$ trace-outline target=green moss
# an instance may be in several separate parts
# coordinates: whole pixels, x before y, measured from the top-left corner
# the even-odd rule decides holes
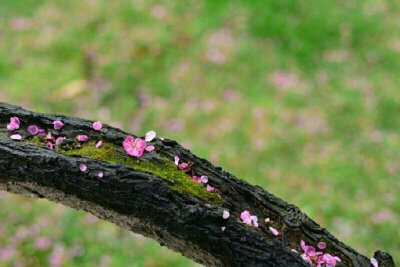
[[[171,160],[165,160],[161,163],[154,163],[141,161],[127,156],[119,152],[113,144],[104,142],[101,148],[94,148],[94,142],[88,142],[79,149],[73,149],[69,150],[59,149],[56,151],[67,156],[80,156],[89,158],[113,164],[119,163],[138,171],[150,173],[150,174],[168,181],[172,185],[172,189],[177,191],[195,196],[215,205],[221,205],[224,201],[218,194],[207,191],[202,184],[193,182],[190,176],[189,176],[184,172],[177,169]]]
[[[39,136],[35,136],[26,142],[31,143],[35,145],[42,146],[44,145],[44,142]]]

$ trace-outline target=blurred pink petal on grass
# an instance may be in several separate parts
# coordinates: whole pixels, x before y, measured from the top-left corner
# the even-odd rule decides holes
[[[4,261],[8,260],[13,257],[16,253],[17,252],[14,246],[9,245],[3,248],[0,248],[0,261]]]
[[[380,211],[379,211],[371,215],[371,220],[376,224],[378,224],[386,222],[390,222],[395,223],[396,219],[395,219],[396,217],[394,213],[390,210],[389,209],[385,209]]]
[[[151,13],[153,17],[160,20],[164,18],[165,18],[165,17],[167,13],[165,7],[162,5],[158,4],[152,7],[154,8],[151,9]]]
[[[11,20],[11,26],[13,30],[23,31],[27,30],[31,28],[31,20],[30,20],[26,18],[20,17],[16,17]]]
[[[279,90],[283,92],[285,92],[290,88],[296,86],[299,82],[297,75],[281,71],[274,71],[269,77],[269,82],[273,85]]]
[[[51,267],[58,267],[62,266],[64,255],[65,254],[64,247],[59,245],[56,245],[54,249],[51,255],[50,254],[49,262]]]
[[[50,239],[46,237],[37,237],[35,241],[35,245],[38,250],[44,250],[50,247],[52,243],[51,239]]]
[[[224,99],[228,101],[233,101],[239,99],[240,95],[238,91],[232,89],[228,89],[224,91],[223,94]]]

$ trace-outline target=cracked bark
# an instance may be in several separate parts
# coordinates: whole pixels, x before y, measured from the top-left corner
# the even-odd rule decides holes
[[[68,157],[46,148],[24,142],[12,141],[6,129],[10,117],[17,116],[21,121],[21,128],[15,132],[27,137],[26,126],[35,124],[47,129],[58,135],[52,128],[52,121],[62,120],[66,126],[61,130],[61,135],[71,138],[85,133],[120,146],[127,133],[109,126],[104,126],[101,132],[92,131],[92,121],[58,115],[36,113],[0,102],[0,189],[13,193],[39,198],[45,198],[54,202],[91,213],[100,218],[111,222],[127,230],[147,236],[197,262],[209,266],[310,266],[296,254],[291,252],[291,248],[299,249],[299,243],[301,239],[313,245],[322,240],[328,244],[328,251],[342,259],[342,263],[336,266],[371,266],[369,259],[341,242],[294,206],[276,197],[257,186],[252,186],[204,160],[197,157],[174,141],[157,139],[153,142],[157,148],[156,152],[148,154],[142,160],[157,162],[159,155],[168,156],[172,161],[175,154],[185,161],[194,162],[197,174],[207,175],[211,185],[219,189],[225,202],[222,206],[208,206],[205,201],[190,195],[174,191],[166,181],[151,174],[134,170],[121,164],[113,164],[81,157]],[[256,228],[243,224],[238,219],[242,210],[248,210],[259,217],[260,227]],[[381,266],[391,267],[395,265],[390,254],[378,251],[374,255]],[[268,227],[262,220],[270,217],[282,235],[275,237],[269,232]],[[94,171],[82,174],[77,166],[82,163],[86,164],[89,170],[102,170],[105,174],[104,179],[98,179]],[[225,208],[232,214],[228,220],[222,219],[222,213]],[[226,231],[222,231],[221,226],[226,226]]]

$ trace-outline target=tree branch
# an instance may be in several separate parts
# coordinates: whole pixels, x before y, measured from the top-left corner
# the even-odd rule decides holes
[[[197,157],[172,140],[162,140],[157,138],[152,142],[156,148],[155,152],[147,153],[139,159],[128,158],[123,151],[121,145],[128,133],[105,125],[101,131],[93,131],[91,121],[63,116],[34,113],[0,102],[0,189],[8,191],[12,193],[47,199],[73,208],[87,211],[102,219],[112,222],[125,229],[147,236],[197,262],[209,266],[310,266],[297,254],[292,252],[291,248],[300,251],[300,239],[314,246],[321,240],[327,243],[327,252],[341,258],[342,262],[335,266],[372,266],[368,258],[342,243],[299,210],[296,206],[289,204],[256,186],[252,186],[204,160]],[[206,191],[197,184],[195,188],[188,174],[184,181],[177,172],[185,174],[174,166],[173,159],[176,155],[186,162],[193,162],[195,175],[208,175],[210,185],[220,190],[220,195]],[[34,124],[49,131],[56,137],[62,136],[67,138],[64,145],[54,150],[44,147],[39,141],[28,134],[27,127]],[[103,158],[88,148],[74,149],[74,138],[79,134],[88,134],[92,140],[103,140],[104,146],[100,152],[108,157]],[[243,223],[240,219],[240,215],[245,209],[258,216],[260,224],[258,228]],[[378,251],[375,255],[381,266],[395,267],[392,256]],[[14,115],[21,120],[21,128],[12,133],[7,131],[6,126]],[[66,125],[59,131],[54,130],[52,122],[59,119]],[[21,134],[24,140],[16,141],[10,140],[10,134]],[[279,230],[280,235],[276,237],[268,230],[270,226]],[[222,219],[223,210],[230,210],[230,219]],[[86,164],[89,169],[84,173],[78,169],[80,164]],[[101,170],[105,176],[100,180],[97,175]],[[264,218],[270,218],[271,222],[265,223]],[[108,154],[111,150],[115,154]]]

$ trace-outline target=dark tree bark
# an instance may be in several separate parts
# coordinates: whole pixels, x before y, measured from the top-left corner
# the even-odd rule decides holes
[[[371,266],[369,259],[348,246],[342,243],[299,210],[296,206],[289,204],[258,187],[250,185],[206,161],[197,157],[174,141],[156,138],[153,142],[157,148],[155,152],[149,153],[141,160],[157,163],[161,156],[173,159],[176,154],[184,161],[194,163],[196,174],[209,176],[209,184],[221,191],[222,205],[208,205],[205,200],[183,192],[174,190],[168,182],[148,172],[139,171],[128,167],[123,164],[113,164],[84,157],[66,156],[53,150],[27,142],[26,126],[36,124],[56,134],[72,139],[78,134],[87,134],[94,138],[99,138],[120,147],[127,133],[105,125],[100,133],[92,129],[92,122],[81,119],[55,115],[40,114],[24,110],[18,107],[0,103],[0,189],[13,193],[47,199],[73,208],[87,211],[102,219],[112,222],[125,229],[147,236],[197,262],[209,266],[309,266],[298,254],[291,252],[292,247],[300,251],[299,244],[301,239],[314,246],[322,240],[328,244],[327,251],[343,260],[338,266]],[[21,121],[21,128],[12,134],[19,133],[25,138],[21,141],[12,141],[6,127],[12,116],[17,116]],[[240,221],[240,212],[247,210],[258,216],[260,225],[257,229]],[[393,260],[389,254],[378,251],[375,255],[381,266],[395,266]],[[263,222],[266,217],[271,218],[273,226],[279,230],[280,234],[277,238],[270,233],[268,224]],[[53,130],[53,120],[62,120],[65,125],[61,132]],[[229,210],[231,215],[227,221],[222,218],[223,209]],[[82,173],[77,166],[83,163],[88,166],[88,172]],[[106,176],[102,179],[98,179],[94,170],[102,170]],[[225,225],[226,231],[220,230]]]

